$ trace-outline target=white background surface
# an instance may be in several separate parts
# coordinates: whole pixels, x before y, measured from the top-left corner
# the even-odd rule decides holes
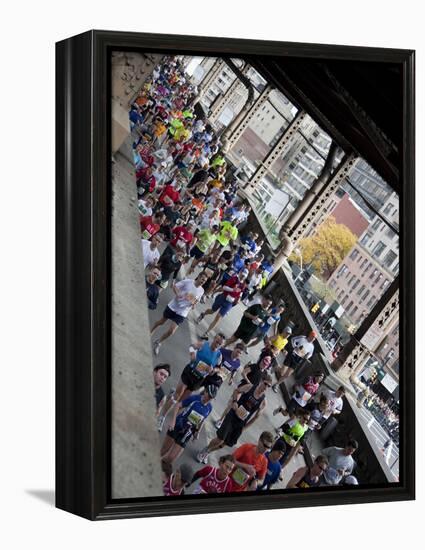
[[[421,544],[424,475],[423,402],[419,408],[418,449],[418,501],[414,502],[188,517],[160,518],[92,523],[57,510],[45,501],[46,493],[51,502],[54,482],[54,42],[92,28],[220,36],[417,49],[417,127],[417,202],[420,215],[424,204],[423,136],[424,82],[424,30],[419,1],[339,1],[265,2],[261,3],[220,1],[206,2],[162,0],[154,3],[143,0],[48,2],[34,2],[10,2],[2,4],[1,31],[1,168],[0,227],[2,262],[0,273],[1,343],[0,416],[1,422],[0,487],[1,515],[0,544],[4,549],[27,548],[63,549],[94,546],[98,548],[178,548],[283,547],[318,547],[351,549],[380,547],[386,550]],[[417,364],[417,387],[424,388],[423,364]],[[423,281],[423,257],[418,249],[418,281]],[[424,215],[418,218],[419,243],[424,234]],[[424,312],[423,293],[418,288],[418,310]],[[423,320],[418,319],[418,338],[424,330]],[[31,491],[43,494],[44,499],[34,496]]]

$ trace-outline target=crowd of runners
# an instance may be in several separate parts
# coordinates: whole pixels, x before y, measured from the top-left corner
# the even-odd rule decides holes
[[[294,334],[295,326],[285,315],[285,303],[262,292],[273,271],[272,261],[264,255],[264,241],[246,226],[251,208],[237,197],[238,181],[230,176],[218,135],[196,106],[197,90],[188,78],[179,59],[169,56],[157,67],[136,98],[130,111],[140,216],[141,240],[146,276],[146,287],[149,309],[158,309],[160,293],[169,286],[174,296],[151,329],[154,355],[158,355],[162,346],[175,346],[179,336],[173,336],[192,312],[198,324],[205,318],[210,324],[197,341],[191,343],[187,365],[157,364],[154,368],[158,429],[162,433],[167,419],[168,428],[162,442],[161,454],[165,495],[270,490],[282,477],[282,471],[315,430],[319,430],[325,421],[342,411],[344,388],[332,391],[322,386],[323,375],[308,375],[303,382],[294,386],[289,402],[272,411],[274,416],[282,415],[282,426],[262,432],[258,440],[237,445],[241,434],[252,425],[267,406],[266,393],[272,391],[278,392],[280,384],[313,355],[316,333]],[[313,464],[296,470],[286,487],[293,488],[356,483],[352,473],[355,465],[352,455],[357,450],[357,441],[350,440],[344,448],[331,447],[322,451]],[[216,424],[216,434],[197,455],[199,469],[195,471],[180,458],[191,441],[198,438],[224,383],[232,387],[231,398]],[[244,307],[242,315],[232,334],[221,333],[222,320],[238,304]],[[176,388],[166,396],[162,387],[173,369],[181,376]],[[259,345],[257,360],[244,365],[248,347],[253,353]],[[213,454],[215,466],[208,462]]]

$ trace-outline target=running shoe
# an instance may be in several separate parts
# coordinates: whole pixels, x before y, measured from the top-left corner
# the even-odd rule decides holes
[[[204,319],[205,315],[205,313],[202,313],[197,317],[196,322],[199,323]]]
[[[163,416],[159,416],[157,420],[157,426],[158,432],[161,432],[163,428],[165,421],[165,417]]]
[[[214,424],[217,429],[219,429],[220,428],[222,424],[222,420],[217,420]]]
[[[275,416],[281,411],[281,407],[280,406],[278,407],[274,410],[273,411],[273,416]]]
[[[154,354],[157,355],[159,354],[160,346],[161,348],[161,343],[158,341],[154,341],[153,348]]]
[[[208,463],[208,453],[205,452],[205,450],[203,450],[199,452],[196,457],[197,461],[201,463],[206,464]]]
[[[278,384],[274,384],[272,387],[273,392],[278,393]]]

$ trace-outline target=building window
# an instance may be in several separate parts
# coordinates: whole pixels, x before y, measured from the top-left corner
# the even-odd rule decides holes
[[[362,301],[363,301],[369,296],[370,292],[370,290],[366,290],[366,291],[363,296],[361,300]]]
[[[352,290],[355,290],[359,284],[360,282],[359,278],[358,280],[357,278],[356,280],[352,287]]]
[[[389,282],[387,279],[385,279],[382,284],[381,287],[381,289],[385,289],[388,286]]]
[[[365,285],[362,285],[358,291],[357,294],[358,295],[360,296],[363,292],[365,289]]]
[[[351,314],[352,315],[354,316],[358,310],[358,308],[359,307],[355,306],[352,311]]]
[[[388,203],[386,207],[384,208],[383,213],[384,214],[389,214],[394,207],[395,206],[391,203]]]
[[[337,273],[337,277],[339,277],[343,275],[348,269],[348,267],[344,264],[343,264],[340,269],[339,269]]]
[[[378,217],[373,224],[372,227],[373,230],[377,230],[381,224],[382,222]]]
[[[349,311],[353,305],[353,301],[349,301],[351,302],[347,305],[346,310]]]
[[[359,254],[359,253],[358,249],[354,248],[356,249],[353,249],[349,256],[350,259],[355,260]]]
[[[397,254],[394,251],[390,250],[389,250],[384,258],[383,262],[386,267],[389,268],[397,258]]]
[[[361,238],[360,243],[360,244],[364,246],[370,241],[371,237],[372,236],[368,233],[367,233]]]
[[[379,241],[372,251],[372,253],[375,257],[379,257],[382,253],[385,250],[386,246],[383,242]]]

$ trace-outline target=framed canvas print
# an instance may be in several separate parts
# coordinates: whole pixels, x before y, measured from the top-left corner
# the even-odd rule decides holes
[[[91,31],[57,43],[57,444],[56,506],[89,519],[99,519],[263,509],[414,499],[414,51],[99,31]]]

